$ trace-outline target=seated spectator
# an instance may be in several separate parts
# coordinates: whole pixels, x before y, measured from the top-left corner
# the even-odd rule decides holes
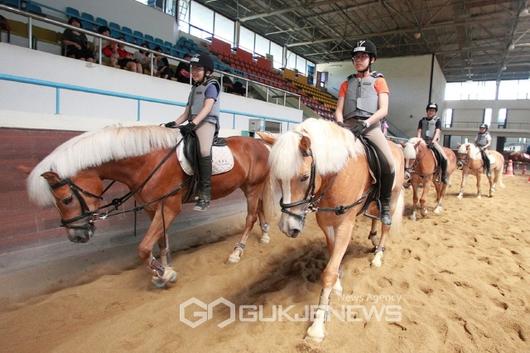
[[[247,95],[246,94],[246,90],[242,83],[240,81],[236,81],[233,85],[233,93],[236,94],[243,96]]]
[[[223,76],[222,80],[222,84],[224,92],[231,93],[233,93],[233,83],[229,76]]]
[[[94,58],[93,53],[88,46],[88,40],[85,34],[68,28],[63,33],[63,52],[64,56],[70,57],[91,62],[94,62]],[[81,28],[81,22],[76,18],[69,18],[68,24],[75,27]]]
[[[94,37],[92,47],[93,45],[94,53],[94,58],[98,58],[99,54],[99,39],[98,37]],[[99,26],[97,32],[102,35],[110,37],[110,29],[106,26]],[[102,50],[108,45],[109,45],[111,41],[109,40],[104,39],[103,41],[102,39]],[[109,60],[102,60],[102,62],[108,65],[109,64]],[[105,59],[105,56],[103,55],[104,57],[101,59]]]
[[[115,42],[113,41],[106,46],[103,50],[103,54],[110,59],[111,66],[119,68],[126,69],[130,71],[142,73],[143,71],[141,64],[137,63],[133,58],[133,54],[124,49],[124,44]]]
[[[138,51],[134,53],[134,58],[138,64],[140,64],[143,69],[144,73],[149,74],[150,72],[150,53],[146,51],[140,50],[138,50]],[[147,42],[143,42],[141,46],[145,48],[149,49]]]
[[[156,57],[156,62],[155,66],[156,70],[155,76],[166,79],[170,79],[171,75],[171,71],[167,57],[157,54]],[[161,54],[161,47],[157,46],[154,50]]]
[[[186,83],[190,83],[190,66],[189,62],[192,56],[188,53],[186,53],[183,58],[184,60],[188,61],[188,63],[184,62],[179,62],[179,63],[176,69],[176,73],[175,76],[178,82]]]

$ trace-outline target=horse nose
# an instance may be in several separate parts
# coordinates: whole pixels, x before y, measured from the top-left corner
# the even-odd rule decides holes
[[[292,238],[294,238],[298,237],[301,232],[301,230],[297,228],[291,228],[288,235]]]

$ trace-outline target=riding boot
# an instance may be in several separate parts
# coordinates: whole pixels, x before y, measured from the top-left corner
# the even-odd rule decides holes
[[[490,177],[490,161],[485,151],[481,151],[482,156],[484,164],[484,169],[486,176]]]
[[[441,180],[443,184],[448,184],[447,169],[447,159],[446,159],[442,156],[441,155],[440,160],[441,176]]]
[[[381,174],[381,186],[380,193],[381,211],[380,209],[381,222],[386,225],[391,225],[392,221],[392,217],[390,211],[391,211],[390,204],[393,184],[394,182],[395,173],[390,173],[386,174]]]
[[[199,158],[199,163],[198,167],[199,171],[198,194],[198,199],[194,207],[194,210],[201,211],[205,211],[209,206],[211,198],[211,185],[212,163],[212,159],[211,154],[210,156],[204,157]]]

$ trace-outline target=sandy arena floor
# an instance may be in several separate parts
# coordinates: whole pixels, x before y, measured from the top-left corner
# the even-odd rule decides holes
[[[0,309],[0,352],[315,352],[530,352],[530,185],[525,177],[504,178],[507,189],[499,189],[494,198],[474,199],[474,178],[468,181],[465,199],[456,200],[458,171],[445,203],[445,213],[440,216],[430,215],[413,223],[405,217],[402,233],[389,239],[382,269],[370,268],[370,244],[367,238],[370,221],[361,218],[344,261],[344,298],[331,298],[334,309],[346,305],[369,306],[378,298],[378,305],[400,305],[402,319],[398,323],[359,318],[354,322],[346,322],[333,318],[327,325],[327,338],[320,344],[304,341],[307,322],[235,322],[223,328],[216,326],[230,314],[217,306],[213,319],[193,329],[179,320],[179,305],[194,296],[207,304],[221,296],[238,305],[263,304],[268,318],[274,305],[295,305],[290,313],[302,313],[304,305],[317,304],[320,291],[319,274],[327,260],[323,236],[311,216],[302,236],[297,239],[289,239],[272,226],[270,245],[257,244],[258,228],[255,228],[242,261],[235,266],[224,263],[238,236],[173,254],[173,266],[179,273],[177,284],[168,290],[153,289],[143,265],[116,275],[104,275],[89,282],[17,303],[9,303]],[[410,206],[411,196],[408,190],[406,204]],[[187,318],[196,320],[187,310]]]

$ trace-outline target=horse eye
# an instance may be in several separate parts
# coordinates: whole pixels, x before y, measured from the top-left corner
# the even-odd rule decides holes
[[[308,180],[309,178],[309,176],[307,175],[305,175],[301,177],[300,180],[302,182],[304,182]]]
[[[67,205],[71,203],[73,199],[73,197],[71,196],[68,197],[62,200],[62,203],[65,205]]]

